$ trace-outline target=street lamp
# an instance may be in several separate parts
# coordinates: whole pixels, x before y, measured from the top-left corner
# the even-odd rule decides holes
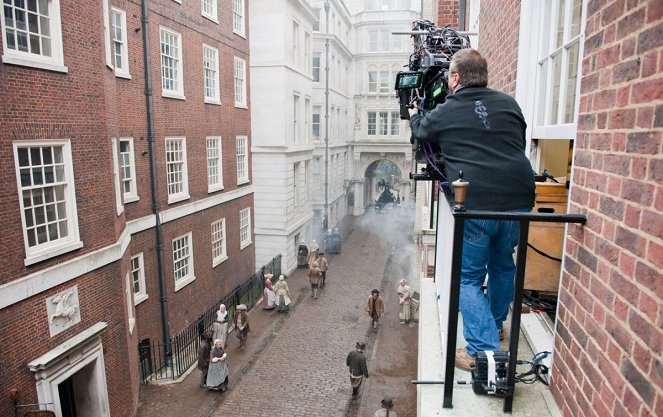
[[[329,18],[330,4],[328,0],[326,0],[324,5],[326,21],[325,30],[325,109],[325,178],[324,182],[325,196],[324,214],[323,223],[323,232],[327,230],[329,226],[328,207],[328,191],[329,187],[328,180],[329,141],[329,62]]]

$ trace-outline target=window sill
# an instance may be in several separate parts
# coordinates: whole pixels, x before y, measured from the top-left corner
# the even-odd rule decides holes
[[[234,34],[243,38],[246,39],[246,37],[245,33],[238,32],[234,30],[233,31]]]
[[[190,195],[188,193],[185,195],[181,195],[183,194],[171,196],[168,197],[168,204],[173,204],[182,201],[190,199]]]
[[[243,185],[249,183],[249,179],[239,179],[237,183],[238,187],[240,185]]]
[[[219,105],[220,107],[221,103],[220,100],[217,99],[205,98],[204,101],[205,104]]]
[[[134,331],[136,319],[134,318],[130,318],[129,321],[129,328],[130,334],[133,334],[133,329]]]
[[[68,243],[42,253],[35,255],[28,255],[24,261],[24,266],[29,266],[48,259],[79,249],[83,247],[83,241],[76,241],[74,242]]]
[[[116,71],[115,74],[117,78],[128,79],[128,80],[132,79],[131,74],[127,72],[124,72]]]
[[[192,275],[181,279],[175,283],[175,292],[177,292],[178,291],[192,282],[196,279],[196,277]]]
[[[240,250],[242,250],[251,245],[252,243],[253,242],[249,240],[249,241],[241,243],[240,246]]]
[[[204,13],[201,13],[202,17],[213,22],[217,24],[219,24],[219,22],[218,18],[215,17]]]
[[[126,196],[125,194],[124,199],[124,203],[130,203],[135,202],[140,200],[141,199],[137,196]]]
[[[212,268],[213,268],[219,265],[228,259],[228,257],[226,254],[215,259],[214,258],[212,264]]]
[[[15,57],[6,55],[2,55],[2,62],[5,64],[10,64],[35,68],[47,70],[64,73],[68,73],[68,69],[66,66],[52,63],[31,60],[23,58]]]
[[[224,190],[224,186],[222,185],[218,186],[212,186],[208,187],[208,194]]]
[[[134,306],[136,306],[145,301],[149,298],[147,294],[141,293],[139,294],[134,294]]]
[[[234,104],[235,108],[248,109],[248,108],[247,104],[243,103],[237,103],[237,102]]]
[[[167,98],[175,99],[180,100],[186,100],[185,96],[183,94],[175,92],[162,91],[162,97]]]

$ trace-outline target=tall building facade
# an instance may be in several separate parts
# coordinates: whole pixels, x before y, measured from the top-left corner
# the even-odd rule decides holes
[[[252,2],[250,16],[252,27],[261,27],[251,34],[253,112],[252,127],[254,139],[253,158],[256,192],[256,264],[263,264],[274,250],[283,253],[284,270],[295,268],[297,247],[302,240],[309,244],[314,240],[324,249],[324,232],[339,225],[345,215],[360,215],[373,205],[384,187],[377,184],[382,180],[396,185],[399,199],[409,202],[412,192],[409,180],[411,147],[407,128],[398,116],[398,106],[393,87],[396,73],[406,65],[413,48],[408,35],[393,35],[394,31],[408,31],[421,14],[420,5],[408,0],[380,1],[284,0],[272,2]]]
[[[138,346],[163,341],[178,333],[255,272],[251,155],[248,4],[243,0],[188,2],[170,0],[78,2],[67,0],[47,0],[38,2],[8,1],[1,10],[0,130],[3,194],[0,198],[4,257],[0,261],[0,343],[3,347],[0,387],[12,397],[0,402],[0,415],[14,415],[14,405],[33,404],[62,416],[134,416],[137,407],[140,372]]]

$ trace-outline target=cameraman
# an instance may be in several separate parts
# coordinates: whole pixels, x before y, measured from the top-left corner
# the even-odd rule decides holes
[[[507,94],[487,88],[487,63],[477,50],[466,48],[455,53],[450,64],[448,85],[451,93],[444,102],[422,117],[416,108],[409,108],[411,130],[416,139],[436,143],[439,147],[448,173],[458,174],[461,170],[469,184],[465,207],[472,210],[515,211],[529,212],[533,206],[535,189],[533,171],[525,153],[525,135],[526,123],[517,102]],[[519,223],[515,221],[503,221],[479,219],[467,219],[465,223],[461,273],[460,310],[463,317],[463,329],[467,347],[456,350],[456,367],[466,370],[473,364],[478,351],[499,350],[503,332],[502,328],[513,294],[515,269],[513,254],[519,235]],[[482,286],[488,273],[487,299],[482,292]]]

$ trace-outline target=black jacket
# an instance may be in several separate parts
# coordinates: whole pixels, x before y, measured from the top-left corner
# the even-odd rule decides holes
[[[459,171],[463,171],[463,179],[469,182],[468,192],[465,205],[468,209],[505,211],[515,209],[533,207],[535,187],[532,167],[525,154],[525,134],[526,124],[520,108],[515,100],[508,95],[488,88],[474,87],[465,87],[446,97],[445,103],[439,105],[423,117],[419,115],[412,116],[410,122],[413,136],[421,141],[429,141],[435,143],[440,147],[449,181],[457,180]]]

